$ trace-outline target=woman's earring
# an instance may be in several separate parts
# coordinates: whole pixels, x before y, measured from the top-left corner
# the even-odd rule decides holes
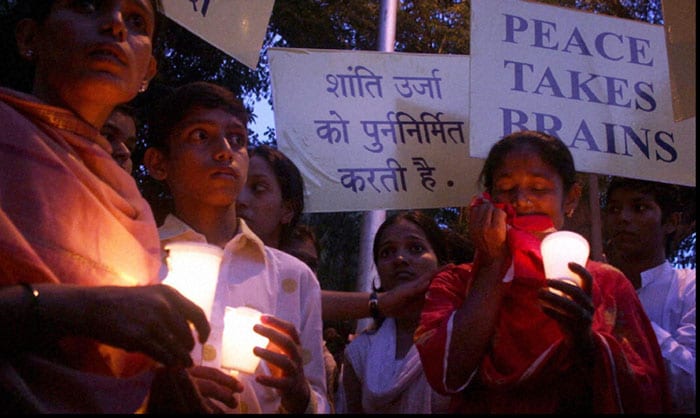
[[[141,93],[145,92],[148,87],[148,81],[144,80],[143,80],[141,85],[138,91],[140,93]]]
[[[32,49],[27,49],[25,53],[25,57],[28,59],[32,59],[34,53]]]

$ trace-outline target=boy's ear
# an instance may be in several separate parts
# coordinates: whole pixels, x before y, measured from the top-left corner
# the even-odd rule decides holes
[[[165,164],[166,160],[162,151],[153,147],[149,147],[145,152],[143,161],[144,165],[147,169],[150,176],[155,179],[161,181],[165,180],[167,177],[167,170]]]

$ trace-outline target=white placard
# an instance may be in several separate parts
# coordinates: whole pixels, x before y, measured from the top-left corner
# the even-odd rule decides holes
[[[471,156],[485,158],[493,143],[510,132],[527,129],[547,131],[559,137],[571,148],[578,171],[614,175],[692,186],[696,183],[696,138],[694,117],[677,123],[674,121],[665,37],[663,26],[522,0],[472,0],[471,5],[471,77],[470,148]]]
[[[273,91],[275,123],[278,147],[295,162],[303,174],[305,182],[305,203],[307,212],[355,211],[466,206],[477,191],[476,182],[483,160],[469,157],[469,57],[461,55],[419,54],[370,51],[350,51],[272,48],[268,50]]]
[[[162,0],[163,13],[168,17],[217,48],[231,56],[255,71],[259,60],[260,52],[274,4],[274,0]]]

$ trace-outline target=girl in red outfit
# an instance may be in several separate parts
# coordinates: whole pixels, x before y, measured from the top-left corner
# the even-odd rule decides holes
[[[662,359],[651,325],[631,285],[620,271],[608,264],[590,261],[584,266],[574,263],[568,265],[582,280],[582,287],[546,279],[539,247],[542,237],[564,226],[564,217],[574,212],[580,196],[573,159],[568,147],[558,139],[540,132],[524,131],[507,135],[493,146],[483,167],[480,179],[486,193],[471,204],[469,231],[477,252],[473,263],[447,266],[434,276],[428,291],[419,326],[414,336],[429,383],[440,393],[452,395],[452,411],[468,413],[656,413],[668,411],[669,399]],[[547,288],[559,289],[565,295],[557,295]]]

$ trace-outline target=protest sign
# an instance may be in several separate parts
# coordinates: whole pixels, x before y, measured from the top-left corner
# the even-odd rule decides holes
[[[468,140],[469,128],[469,56],[452,55],[272,48],[268,51],[273,91],[273,103],[278,147],[298,165],[305,179],[306,212],[362,211],[380,209],[410,209],[466,206],[477,189],[476,182],[483,160],[470,157]]]
[[[696,183],[696,138],[694,117],[678,122],[674,120],[666,45],[663,26],[522,0],[473,0],[471,4],[471,71],[470,152],[473,157],[485,158],[493,143],[510,132],[525,129],[545,131],[561,138],[572,150],[578,171],[614,175],[692,186]]]
[[[257,66],[259,59],[260,53],[275,0],[162,0],[163,13],[168,17],[217,48],[254,70]]]

